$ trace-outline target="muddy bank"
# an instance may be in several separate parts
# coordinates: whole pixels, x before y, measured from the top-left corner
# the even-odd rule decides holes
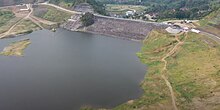
[[[61,26],[62,27],[68,30],[75,31],[79,31],[93,33],[105,35],[114,37],[118,37],[123,39],[136,40],[143,40],[149,33],[152,29],[162,29],[168,27],[165,25],[159,24],[157,23],[145,22],[130,20],[117,19],[104,17],[99,16],[95,16],[95,23],[92,25],[87,27],[83,27],[83,29],[80,22],[80,15],[74,15],[71,20],[70,20]]]

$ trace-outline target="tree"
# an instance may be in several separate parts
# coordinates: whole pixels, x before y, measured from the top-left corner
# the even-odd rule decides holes
[[[88,12],[83,15],[82,16],[80,19],[84,27],[85,25],[86,27],[92,25],[94,22],[94,15],[91,13]]]

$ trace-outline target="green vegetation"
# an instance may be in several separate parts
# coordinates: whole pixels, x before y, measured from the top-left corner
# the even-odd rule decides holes
[[[70,18],[72,14],[71,13],[63,12],[65,11],[60,11],[60,10],[53,7],[47,6],[39,6],[35,8],[34,13],[35,16],[45,19],[49,21],[56,22],[60,23],[65,21]],[[42,10],[44,11],[41,11]]]
[[[110,13],[124,15],[127,11],[131,11],[136,10],[137,13],[144,12],[144,10],[147,8],[145,6],[137,5],[128,5],[114,4],[107,4],[106,6],[106,10]]]
[[[0,6],[6,6],[18,4],[25,3],[33,3],[37,1],[35,0],[0,0]],[[38,0],[41,1],[46,1],[44,0]]]
[[[0,27],[6,24],[12,19],[16,16],[10,11],[6,10],[0,10]]]
[[[105,4],[118,4],[137,5],[141,5],[147,7],[147,8],[145,11],[146,14],[153,14],[157,16],[156,18],[159,19],[200,19],[207,15],[211,12],[216,10],[219,6],[220,8],[220,1],[218,0],[141,0],[141,2],[140,2],[137,0],[98,0],[101,2]]]
[[[10,11],[8,10],[2,10],[4,9],[0,10],[0,34],[5,32],[14,24],[18,21],[19,21],[20,18],[16,18],[14,14]]]
[[[75,0],[50,0],[50,4],[51,3],[67,8],[71,8],[74,4]]]
[[[1,53],[0,51],[0,55],[9,56],[23,56],[24,52],[24,49],[30,44],[31,44],[30,40],[28,39],[24,39],[26,40],[17,41],[19,42],[14,42],[8,46],[4,48],[4,49]]]
[[[83,15],[82,16],[80,19],[84,27],[85,26],[86,27],[92,25],[94,22],[94,15],[88,12]]]
[[[50,0],[50,2],[58,5],[66,7],[71,8],[76,5],[79,5],[81,3],[85,3],[85,2],[89,4],[93,7],[94,11],[100,14],[105,15],[106,15],[105,7],[104,6],[101,2],[97,2],[96,0]]]
[[[208,15],[203,19],[199,21],[199,27],[206,31],[210,32],[218,36],[220,36],[220,7],[219,9],[214,11]]]
[[[0,33],[4,33],[5,32],[12,26],[20,20],[20,18],[15,18],[17,17],[14,18],[9,21],[4,25],[0,27]]]
[[[70,14],[65,13],[57,10],[55,9],[49,9],[47,13],[43,16],[44,19],[55,22],[60,22],[69,18],[70,18]]]
[[[95,0],[86,0],[87,4],[88,3],[93,7],[94,11],[98,13],[103,15],[107,15],[104,5],[102,3],[98,2]]]
[[[220,24],[220,7],[219,9],[211,13],[204,18],[205,19],[200,20],[200,24],[203,26],[208,25],[216,25]]]
[[[16,25],[12,31],[11,30],[10,34],[15,35],[20,34],[31,33],[32,31],[40,29],[40,27],[39,27],[34,23],[30,20],[25,20],[21,21],[18,25]]]
[[[168,62],[167,67],[167,71],[163,71],[164,66],[164,62],[160,60],[171,51],[176,46],[177,42],[174,36],[170,35],[165,32],[157,30],[157,31],[154,30],[143,42],[143,46],[141,52],[137,54],[141,60],[144,64],[148,65],[147,75],[141,85],[144,91],[144,93],[141,98],[125,103],[113,109],[118,110],[146,109],[152,110],[157,109],[162,109],[169,110],[173,109],[169,89],[163,80],[162,75],[166,76],[172,87],[175,94],[176,99],[176,103],[179,110],[187,110],[192,109],[197,110],[206,109],[211,110],[220,108],[219,104],[214,100],[219,100],[220,96],[214,94],[219,94],[220,84],[220,78],[218,77],[220,69],[220,47],[217,43],[210,39],[204,36],[197,34],[191,33],[180,35],[185,38],[180,41],[184,42],[172,55],[165,59]]]

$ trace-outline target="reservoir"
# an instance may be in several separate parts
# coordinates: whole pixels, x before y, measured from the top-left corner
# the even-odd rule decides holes
[[[120,104],[125,103],[129,100],[135,99],[141,96],[142,92],[143,92],[140,86],[141,81],[143,80],[146,72],[146,66],[141,63],[136,55],[137,52],[140,51],[141,43],[137,42],[113,38],[100,35],[86,33],[72,32],[61,29],[58,29],[57,32],[53,32],[45,30],[36,31],[30,34],[8,39],[4,39],[0,40],[0,50],[2,51],[4,47],[15,41],[21,40],[30,37],[31,43],[25,50],[24,57],[16,57],[0,56],[0,110],[77,110],[83,106],[91,106],[96,107],[111,108]]]

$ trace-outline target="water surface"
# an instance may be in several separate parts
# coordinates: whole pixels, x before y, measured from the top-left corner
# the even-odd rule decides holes
[[[0,48],[1,50],[6,46],[12,42],[26,38],[30,38],[32,43],[25,51],[25,57],[12,57],[0,56],[0,110],[76,110],[84,105],[88,105],[96,107],[103,107],[110,108],[132,99],[137,98],[141,95],[142,91],[139,85],[143,79],[145,74],[145,66],[141,64],[135,53],[140,50],[141,44],[136,42],[97,35],[85,33],[71,32],[60,29],[55,33],[45,30],[37,31],[30,34],[14,38],[0,40]]]

